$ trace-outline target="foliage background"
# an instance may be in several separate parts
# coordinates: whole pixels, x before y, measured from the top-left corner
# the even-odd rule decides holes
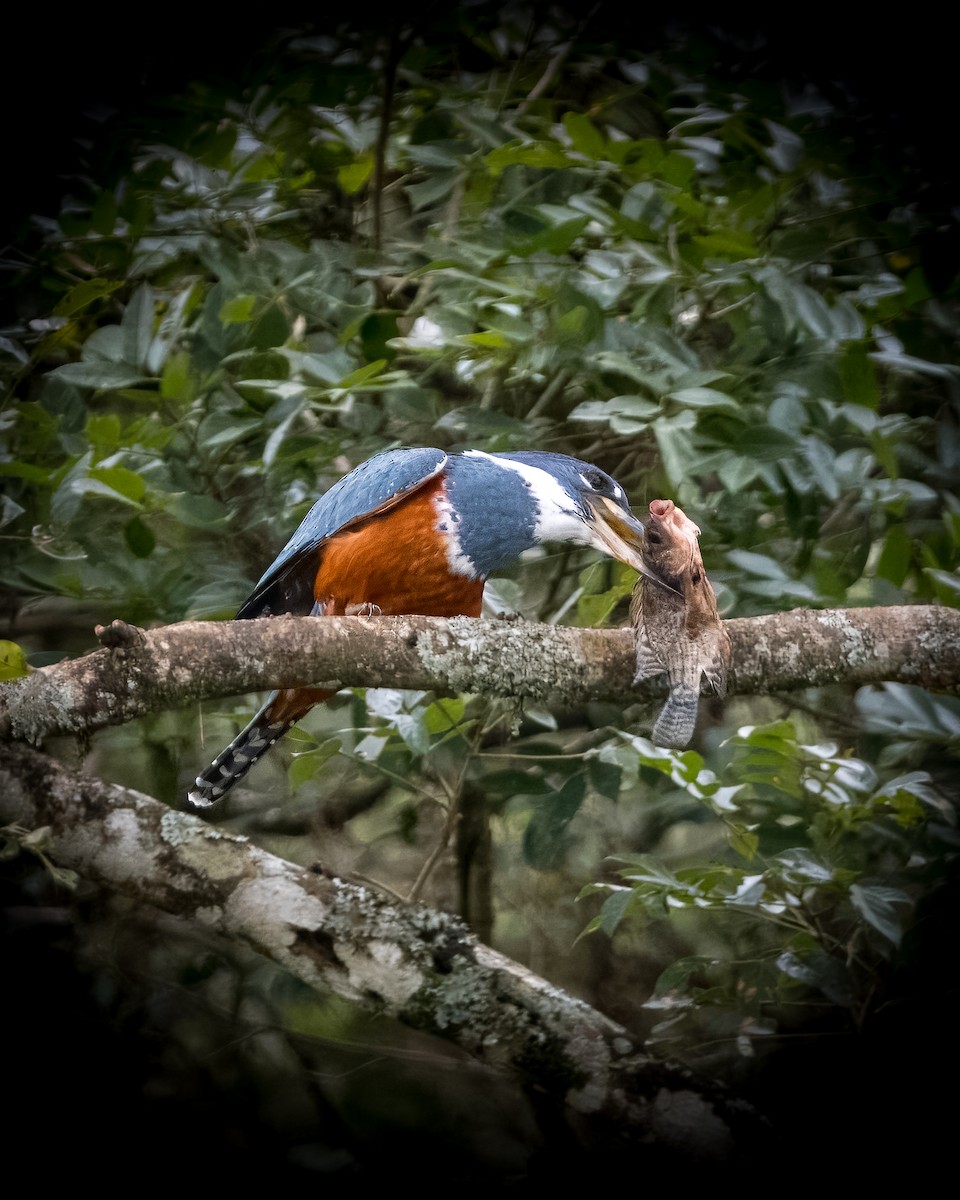
[[[931,37],[889,46],[886,31],[810,18],[779,31],[755,22],[642,26],[599,6],[591,14],[478,4],[426,8],[396,75],[389,136],[377,161],[391,22],[181,34],[172,23],[107,63],[87,25],[22,32],[42,68],[12,89],[4,331],[3,575],[9,632],[35,665],[90,648],[94,622],[228,618],[317,494],[351,465],[391,444],[565,449],[614,471],[636,504],[671,495],[699,522],[707,566],[726,616],[805,606],[958,601],[956,205],[948,162],[945,50]],[[692,755],[662,755],[642,740],[650,712],[514,713],[470,699],[360,692],[331,705],[258,769],[226,820],[288,858],[361,873],[467,914],[482,936],[650,1038],[651,1046],[729,1080],[773,1117],[792,1154],[856,1154],[861,1171],[923,1143],[938,1154],[946,1113],[915,1099],[957,1066],[950,945],[954,901],[957,702],[903,688],[837,689],[712,706]],[[295,1178],[377,1171],[426,1153],[448,1175],[512,1179],[565,1167],[523,1096],[394,1031],[303,995],[268,969],[84,886],[67,891],[28,850],[10,859],[6,881],[7,1030],[28,1053],[17,1077],[24,1112],[44,1108],[49,1091],[104,1078],[109,1125],[142,1154],[200,1122],[206,1157],[242,1179],[259,1164]],[[89,768],[173,802],[250,709],[250,697],[203,716],[179,712],[97,738]],[[492,586],[492,609],[571,623],[619,623],[633,579],[574,550],[543,555]],[[428,879],[418,876],[457,811],[460,830]],[[85,1152],[99,1122],[76,1112],[71,1147]],[[882,1149],[867,1139],[879,1123],[893,1128]]]

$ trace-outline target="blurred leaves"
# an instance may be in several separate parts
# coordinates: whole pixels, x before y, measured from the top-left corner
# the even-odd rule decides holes
[[[18,312],[0,336],[1,565],[11,610],[62,598],[138,623],[230,617],[320,493],[367,456],[392,445],[562,450],[598,462],[624,484],[640,515],[654,497],[672,497],[700,525],[704,560],[726,617],[793,607],[960,601],[960,446],[957,289],[936,240],[956,215],[926,207],[924,190],[852,164],[853,143],[829,90],[736,86],[696,71],[692,43],[643,54],[624,45],[582,46],[557,12],[532,41],[507,12],[488,30],[482,5],[447,14],[440,39],[415,36],[401,65],[381,154],[383,47],[345,27],[325,40],[283,35],[246,85],[195,83],[186,115],[172,108],[145,131],[135,114],[117,114],[102,141],[130,149],[69,179],[60,211],[41,214],[14,272]],[[686,923],[694,949],[666,962],[647,1004],[659,1017],[651,1040],[674,1051],[702,1037],[727,1036],[744,1057],[777,1027],[772,1011],[817,997],[861,1018],[908,934],[917,902],[937,887],[955,850],[955,764],[960,716],[956,699],[888,684],[849,695],[841,688],[712,711],[696,748],[676,755],[614,725],[643,728],[644,712],[501,713],[475,699],[369,691],[295,742],[285,779],[298,803],[312,802],[339,771],[385,785],[375,840],[411,843],[436,808],[451,820],[467,789],[483,797],[518,870],[596,877],[589,822],[634,812],[618,876],[598,881],[590,926],[620,940],[633,921]],[[634,574],[582,549],[540,552],[494,587],[498,611],[531,619],[622,624]],[[564,69],[538,92],[553,38],[565,46]],[[25,673],[24,652],[10,642],[0,657],[5,679]],[[190,746],[188,776],[206,751]],[[511,926],[504,892],[497,919]]]
[[[730,928],[733,940],[751,948],[727,983],[702,991],[693,970],[680,974],[670,967],[656,990],[655,1008],[668,993],[675,1009],[667,1023],[652,1031],[654,1044],[671,1042],[693,1033],[704,1003],[741,1013],[745,991],[753,998],[750,1006],[770,1015],[786,1004],[817,1004],[816,992],[864,1019],[873,1000],[877,977],[897,952],[917,902],[958,843],[956,812],[924,771],[889,777],[883,783],[873,766],[828,744],[801,744],[791,721],[741,728],[726,744],[726,765],[715,777],[696,754],[660,751],[641,738],[632,739],[641,764],[666,773],[723,825],[728,847],[725,856],[673,869],[649,855],[621,856],[620,883],[599,882],[584,889],[583,895],[605,895],[602,907],[586,928],[613,935],[624,918],[661,919],[685,909],[712,912]],[[751,919],[748,932],[730,925],[731,914]]]

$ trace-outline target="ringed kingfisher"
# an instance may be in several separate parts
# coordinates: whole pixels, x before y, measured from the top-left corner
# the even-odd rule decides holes
[[[643,526],[632,512],[622,486],[596,466],[563,454],[539,451],[494,453],[472,450],[449,454],[438,448],[406,448],[377,453],[338,481],[317,501],[236,614],[236,620],[281,614],[480,616],[484,584],[490,574],[510,566],[526,550],[550,541],[590,546],[646,574],[641,556]],[[273,691],[250,722],[198,778],[186,798],[191,809],[204,809],[220,799],[302,716],[333,693],[313,687]]]

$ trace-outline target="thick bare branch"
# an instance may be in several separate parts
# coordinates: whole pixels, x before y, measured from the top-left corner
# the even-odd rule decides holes
[[[664,694],[660,679],[633,685],[634,656],[632,631],[561,628],[527,623],[415,617],[288,618],[222,623],[185,623],[140,633],[113,626],[100,634],[110,647],[36,672],[30,678],[0,688],[0,737],[37,742],[51,734],[82,733],[202,699],[269,689],[317,684],[332,687],[369,685],[527,696],[568,708],[595,698],[630,703]],[[805,609],[725,622],[734,648],[730,690],[742,694],[781,691],[842,681],[856,685],[887,680],[914,683],[932,690],[960,691],[960,612],[930,605],[814,611]]]
[[[321,993],[334,992],[370,1010],[394,1016],[410,1026],[453,1042],[486,1064],[537,1090],[572,1128],[620,1141],[641,1139],[685,1160],[727,1162],[761,1149],[767,1133],[755,1116],[716,1087],[698,1082],[683,1068],[648,1058],[627,1030],[478,941],[456,917],[419,906],[396,906],[364,888],[279,859],[242,838],[170,809],[146,795],[83,776],[25,746],[0,747],[0,821],[29,828],[47,827],[49,851],[61,866],[244,944],[271,959]]]

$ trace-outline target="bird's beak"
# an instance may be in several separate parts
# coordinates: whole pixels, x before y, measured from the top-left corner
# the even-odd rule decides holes
[[[587,500],[592,518],[592,531],[598,548],[646,576],[656,578],[642,558],[644,526],[629,509],[602,496],[589,496]]]

